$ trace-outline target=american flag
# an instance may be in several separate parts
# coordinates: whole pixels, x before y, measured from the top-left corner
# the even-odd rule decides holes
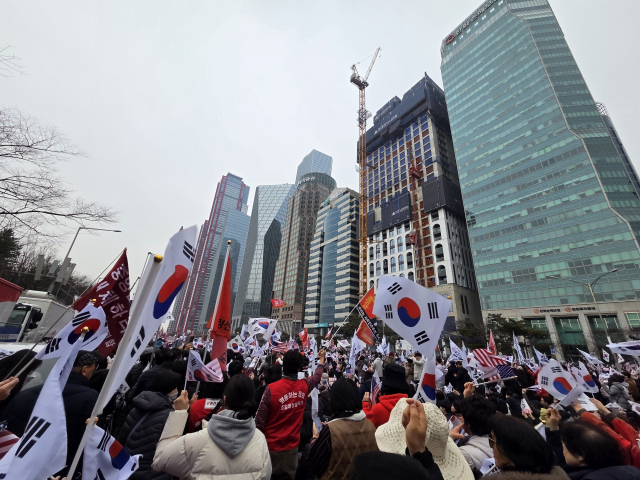
[[[285,342],[281,342],[272,338],[270,340],[271,344],[271,348],[273,352],[286,353],[289,349],[289,345]]]
[[[5,455],[20,438],[15,435],[7,430],[0,430],[0,459],[2,459]]]
[[[493,367],[497,367],[501,365],[507,365],[507,362],[503,359],[499,357],[493,355],[489,350],[485,349],[476,349],[473,351],[475,360],[483,367],[488,368]]]
[[[380,392],[381,385],[381,381],[377,373],[374,373],[371,383],[371,395],[370,393],[371,399],[370,397],[372,407],[377,403],[377,399]]]
[[[299,349],[299,347],[295,339],[291,338],[289,342],[289,349]]]
[[[498,371],[500,378],[507,378],[515,376],[515,374],[511,366],[504,364],[506,365],[499,365],[496,367]]]

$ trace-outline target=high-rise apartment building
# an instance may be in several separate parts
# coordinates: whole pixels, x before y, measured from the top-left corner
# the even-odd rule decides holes
[[[273,288],[273,297],[284,301],[287,305],[283,307],[273,309],[271,317],[280,320],[294,319],[302,321],[304,316],[307,285],[307,270],[309,263],[309,254],[316,224],[316,217],[322,203],[336,187],[336,182],[329,174],[313,172],[304,175],[298,180],[295,192],[288,201],[287,216],[284,224],[282,238]]]
[[[303,176],[312,173],[323,173],[330,176],[332,171],[332,157],[314,149],[305,157],[298,167],[296,178],[296,185]]]
[[[608,333],[613,341],[624,340],[626,331],[640,326],[640,205],[637,176],[607,115],[601,115],[547,0],[487,0],[443,40],[441,68],[483,313],[500,313],[549,331],[556,352],[570,358],[580,349],[599,355]],[[587,285],[599,278],[594,288],[596,304]],[[601,310],[608,331],[598,315]]]
[[[359,260],[358,255],[359,249],[358,222],[359,194],[349,188],[336,188],[322,204],[318,213],[310,251],[308,273],[306,281],[307,285],[304,319],[304,327],[309,329],[309,333],[325,335],[330,327],[345,321],[350,312],[359,301]]]
[[[285,221],[288,201],[295,191],[295,185],[287,184],[258,186],[255,194],[240,277],[238,290],[233,308],[232,327],[234,332],[250,318],[259,317],[269,317],[271,313],[271,302],[275,269],[280,249],[282,233],[282,227]]]
[[[367,189],[368,281],[369,287],[377,287],[377,279],[382,275],[390,274],[408,278],[443,295],[451,298],[453,304],[446,329],[450,330],[467,321],[479,323],[482,317],[459,185],[455,154],[453,148],[444,93],[427,75],[404,94],[402,100],[395,96],[378,111],[374,118],[374,124],[367,133]]]
[[[189,330],[195,330],[203,316],[203,308],[206,313],[209,300],[207,292],[211,290],[209,283],[211,278],[215,275],[214,261],[225,225],[230,229],[234,228],[227,221],[227,214],[233,210],[246,213],[249,190],[240,177],[229,173],[224,175],[218,184],[209,218],[205,222],[200,232],[196,249],[196,255],[193,268],[184,289],[184,294],[178,297],[174,307],[173,314],[176,319],[176,331],[181,332]]]

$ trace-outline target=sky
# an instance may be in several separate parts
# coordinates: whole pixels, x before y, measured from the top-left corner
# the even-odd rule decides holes
[[[103,228],[122,229],[122,233],[81,233],[71,253],[77,272],[94,278],[127,246],[132,280],[140,275],[147,252],[162,253],[170,236],[182,226],[199,225],[208,217],[218,181],[227,171],[242,177],[251,188],[249,213],[256,185],[294,182],[297,165],[313,148],[333,157],[333,175],[339,187],[358,188],[356,157],[358,92],[349,81],[351,64],[366,59],[357,68],[366,72],[370,56],[378,46],[383,48],[370,76],[366,106],[373,114],[394,96],[400,97],[426,73],[441,86],[440,49],[441,41],[482,3],[478,0],[333,1],[219,0],[181,2],[156,0],[94,2],[17,0],[2,2],[0,21],[0,46],[11,45],[26,74],[0,79],[0,107],[14,107],[60,129],[88,156],[72,159],[59,167],[76,195],[111,206],[119,212],[117,223]],[[636,19],[640,16],[640,2],[633,0],[549,0],[595,100],[604,103],[637,170],[640,166],[639,108]],[[73,237],[62,237],[58,254],[63,257]]]

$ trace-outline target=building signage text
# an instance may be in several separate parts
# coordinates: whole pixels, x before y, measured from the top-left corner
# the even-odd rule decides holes
[[[315,177],[308,177],[300,180],[297,184],[298,185],[302,184],[303,183],[311,181],[315,181]]]
[[[390,119],[377,129],[374,131],[374,135],[376,135],[382,131],[385,128],[391,124],[391,122],[392,122],[398,118],[398,114],[395,114],[394,116],[390,118]]]
[[[483,6],[466,21],[453,33],[448,36],[444,44],[448,44],[452,43],[456,36],[460,35],[463,31],[474,23],[480,15],[481,15],[492,5],[499,0],[488,0],[484,6]]]

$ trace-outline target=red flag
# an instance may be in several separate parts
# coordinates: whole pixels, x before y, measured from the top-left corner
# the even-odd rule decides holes
[[[497,349],[493,335],[492,331],[490,329],[490,335],[488,349],[491,353],[492,355],[496,355],[498,354]]]
[[[206,326],[207,330],[211,329],[211,337],[218,336],[225,337],[227,342],[230,341],[231,327],[231,271],[230,248],[227,248],[225,264],[222,274],[216,305],[212,314]]]
[[[283,300],[275,299],[271,299],[271,302],[273,306],[273,308],[278,308],[283,307],[287,305]]]
[[[331,327],[325,337],[325,339],[329,339],[331,334],[332,330],[333,327]]]
[[[98,283],[78,299],[72,306],[77,312],[85,308],[89,301],[94,300],[95,307],[103,307],[106,316],[109,333],[103,342],[97,349],[100,354],[104,356],[112,354],[121,340],[128,323],[130,305],[129,272],[126,248],[121,256],[107,275]]]
[[[222,371],[226,371],[227,361],[227,350],[228,340],[224,336],[220,335],[212,335],[213,340],[213,344],[210,356],[211,356],[211,359],[218,359]]]
[[[299,333],[300,340],[301,338],[303,348],[309,348],[309,343],[307,327]]]
[[[374,345],[378,338],[377,323],[375,315],[373,313],[373,308],[375,300],[374,288],[372,287],[360,301],[356,307],[363,321],[360,325],[357,332],[358,338],[370,346]]]
[[[374,346],[375,342],[372,331],[364,320],[362,320],[356,332],[356,335],[361,341],[370,346]]]

